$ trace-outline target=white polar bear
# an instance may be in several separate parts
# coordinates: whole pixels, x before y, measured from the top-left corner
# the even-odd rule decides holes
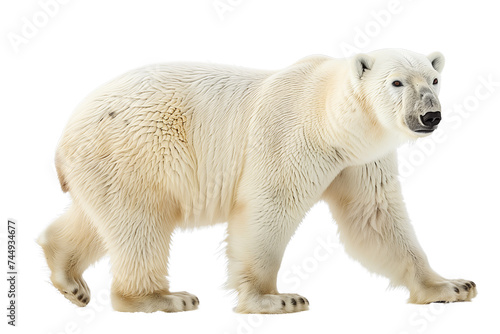
[[[129,72],[99,88],[80,104],[63,134],[56,156],[56,166],[63,191],[69,191],[73,200],[71,208],[48,228],[39,239],[48,261],[54,286],[76,305],[84,306],[89,302],[90,292],[82,277],[83,271],[105,253],[110,255],[113,275],[112,304],[116,310],[133,312],[180,311],[196,309],[199,303],[195,296],[186,292],[170,292],[166,277],[170,238],[173,230],[228,221],[228,285],[239,293],[236,311],[243,313],[289,313],[308,309],[309,301],[300,295],[279,293],[275,282],[286,245],[307,211],[320,199],[327,202],[339,227],[340,237],[348,252],[373,272],[387,276],[393,286],[406,286],[410,292],[410,302],[417,303],[466,301],[477,295],[473,281],[444,279],[432,270],[416,238],[405,209],[397,176],[396,148],[403,142],[425,136],[432,132],[440,121],[439,82],[444,59],[440,52],[425,56],[405,50],[381,50],[347,59],[336,59],[320,56],[306,58],[280,71],[263,71],[225,66],[180,63],[149,66]]]

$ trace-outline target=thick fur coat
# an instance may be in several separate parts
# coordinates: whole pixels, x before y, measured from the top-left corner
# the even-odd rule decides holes
[[[116,311],[179,311],[195,309],[200,301],[188,292],[170,292],[166,277],[170,238],[174,229],[227,222],[228,286],[238,292],[237,312],[246,313],[286,313],[308,309],[309,301],[300,295],[277,293],[276,278],[286,245],[307,211],[320,199],[327,202],[338,225],[341,239],[349,253],[372,271],[387,276],[393,285],[403,285],[409,289],[411,303],[467,301],[477,294],[472,281],[444,279],[431,269],[409,222],[397,177],[396,148],[403,142],[427,135],[436,128],[440,109],[438,94],[444,59],[440,52],[425,56],[403,50],[383,50],[346,59],[335,59],[321,56],[309,57],[279,71],[264,71],[226,66],[182,63],[147,66],[127,73],[100,87],[80,104],[67,125],[56,153],[56,166],[62,189],[72,195],[73,205],[41,235],[39,241],[45,251],[54,286],[76,305],[85,306],[90,298],[90,292],[82,277],[83,270],[106,253],[110,254],[113,274],[112,301]]]

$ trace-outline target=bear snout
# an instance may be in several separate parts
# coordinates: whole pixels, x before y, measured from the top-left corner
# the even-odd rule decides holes
[[[433,128],[433,127],[438,125],[440,123],[441,119],[441,112],[439,111],[435,111],[431,112],[428,112],[420,117],[421,122],[424,126]]]

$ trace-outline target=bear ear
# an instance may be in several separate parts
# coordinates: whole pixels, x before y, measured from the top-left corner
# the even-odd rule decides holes
[[[366,70],[371,70],[374,62],[374,60],[372,57],[365,54],[358,54],[353,58],[353,62],[354,72],[357,76],[359,78],[361,78]]]
[[[445,61],[444,55],[439,52],[434,52],[430,54],[427,57],[431,63],[433,67],[437,72],[441,73],[444,67]]]

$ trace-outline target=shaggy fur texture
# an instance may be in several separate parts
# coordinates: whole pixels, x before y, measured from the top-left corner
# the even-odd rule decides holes
[[[417,131],[423,125],[419,117],[430,111],[439,111],[437,80],[444,65],[444,58],[439,52],[426,56],[403,50],[383,50],[346,59],[334,59],[321,56],[309,57],[279,71],[262,71],[226,66],[180,63],[149,66],[129,72],[102,86],[81,103],[67,125],[56,153],[56,165],[62,189],[71,193],[73,206],[46,230],[39,239],[52,272],[51,281],[68,299],[82,307],[90,301],[90,293],[82,277],[83,270],[106,253],[110,255],[113,275],[112,302],[116,311],[183,311],[197,308],[199,300],[188,292],[171,293],[166,277],[170,238],[173,230],[228,221],[227,255],[229,260],[228,286],[238,292],[237,312],[246,313],[283,313],[307,310],[309,303],[302,295],[278,293],[276,279],[285,247],[307,211],[318,201],[324,200],[329,204],[347,251],[372,271],[387,276],[393,284],[407,286],[413,303],[468,301],[476,295],[475,284],[469,281],[444,279],[431,269],[410,225],[397,178],[396,148],[402,143],[426,135]],[[396,88],[395,79],[403,84]]]

